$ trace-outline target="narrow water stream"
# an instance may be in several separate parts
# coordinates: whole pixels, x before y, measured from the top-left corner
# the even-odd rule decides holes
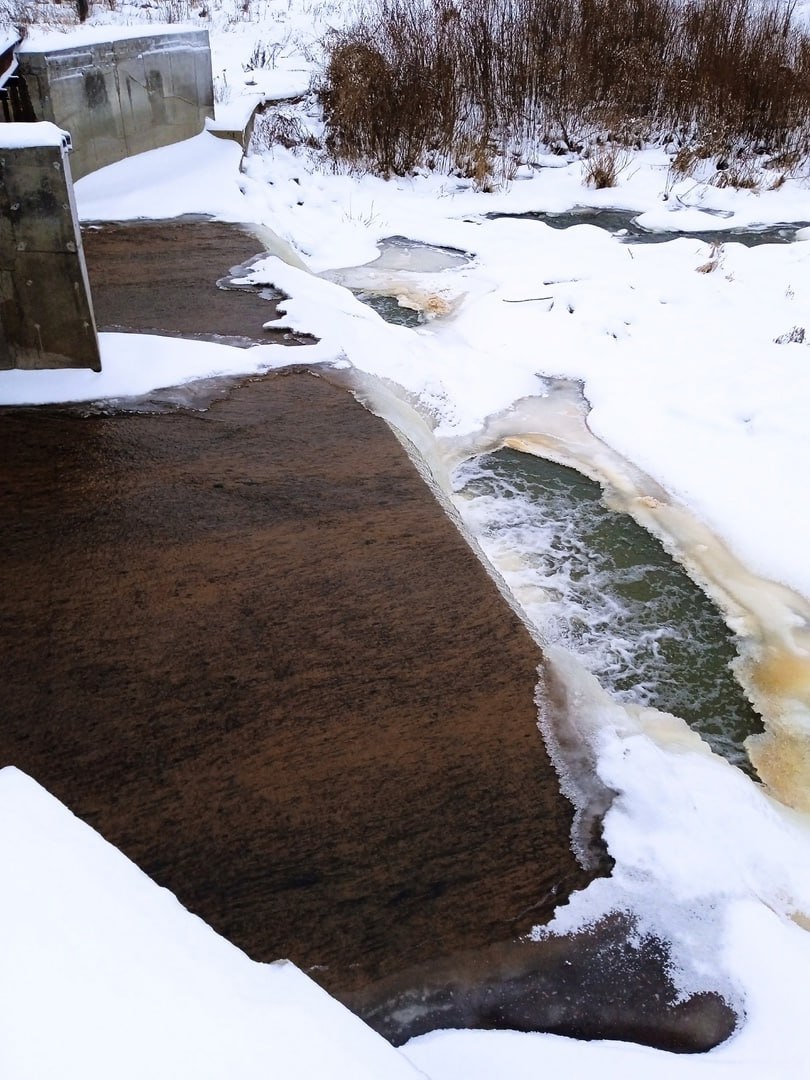
[[[575,207],[571,210],[563,212],[532,211],[517,213],[496,212],[486,215],[490,219],[506,217],[543,223],[553,228],[563,230],[577,225],[590,224],[606,230],[623,243],[660,243],[683,237],[699,240],[708,243],[736,242],[751,247],[769,243],[786,244],[795,241],[798,230],[806,226],[808,222],[797,222],[739,228],[722,228],[699,231],[687,231],[675,229],[663,231],[653,231],[638,224],[636,211],[609,208]]]
[[[453,248],[429,245],[400,236],[391,236],[378,242],[379,255],[371,262],[360,266],[348,267],[326,272],[322,276],[351,290],[358,299],[373,309],[387,322],[413,328],[438,315],[447,314],[453,305],[452,298],[445,298],[437,277],[445,271],[461,268],[470,261],[470,254]]]
[[[606,508],[599,485],[572,469],[513,450],[502,450],[470,460],[455,472],[456,503],[467,523],[544,638],[570,649],[619,701],[653,707],[683,717],[716,751],[747,772],[753,772],[742,742],[763,728],[729,666],[736,657],[732,636],[717,609],[653,536],[627,515]]]
[[[368,290],[362,290],[355,292],[357,298],[377,312],[385,321],[395,325],[414,327],[421,325],[425,320],[421,311],[406,307],[401,305],[395,296],[383,295]]]

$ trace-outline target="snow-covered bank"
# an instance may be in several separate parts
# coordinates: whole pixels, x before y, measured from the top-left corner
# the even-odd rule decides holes
[[[807,1066],[804,1021],[807,1006],[806,967],[810,954],[807,930],[790,921],[783,899],[808,894],[808,822],[768,804],[754,786],[729,766],[662,738],[661,744],[627,730],[604,737],[599,775],[622,790],[607,819],[607,838],[618,865],[610,882],[597,882],[561,913],[560,929],[623,903],[641,914],[642,925],[667,926],[674,937],[676,961],[686,961],[685,984],[698,985],[702,977],[711,980],[714,965],[726,972],[743,996],[746,1016],[737,1035],[707,1055],[680,1056],[626,1044],[579,1043],[550,1036],[520,1035],[503,1032],[438,1032],[413,1041],[406,1049],[409,1056],[435,1080],[492,1080],[496,1077],[529,1078],[542,1071],[621,1078],[654,1076],[682,1079],[732,1076],[745,1080],[767,1077],[783,1080],[804,1075]],[[604,715],[590,717],[604,729],[610,720]],[[616,716],[617,729],[625,723]]]
[[[267,1077],[404,1078],[420,1074],[397,1052],[290,963],[258,965],[218,935],[31,780],[14,768],[0,770],[0,865],[3,869],[0,911],[3,962],[0,980],[0,1072],[5,1077],[50,1080],[54,1077],[181,1078]]]
[[[51,403],[110,401],[140,396],[156,389],[175,386],[197,379],[258,373],[272,367],[274,356],[286,364],[288,356],[282,346],[257,347],[248,351],[215,343],[165,338],[153,335],[101,333],[102,371],[97,373],[84,369],[66,369],[47,372],[18,370],[3,372],[3,404],[36,405]]]
[[[392,271],[385,289],[443,314],[414,329],[389,326],[341,286],[271,258],[251,276],[288,292],[286,324],[322,338],[307,359],[342,362],[379,379],[412,410],[439,462],[507,438],[526,439],[610,483],[628,508],[672,539],[693,526],[708,530],[683,541],[704,579],[728,591],[748,575],[734,615],[743,631],[752,607],[771,630],[757,659],[783,749],[778,768],[797,769],[787,785],[796,798],[807,792],[808,698],[810,572],[805,552],[810,510],[805,495],[810,446],[806,419],[810,389],[810,242],[746,249],[683,238],[654,247],[622,246],[601,230],[586,225],[559,233],[537,222],[485,219],[493,211],[561,210],[583,204],[632,208],[647,227],[688,231],[810,219],[807,181],[791,178],[779,190],[734,191],[671,176],[667,156],[655,150],[638,154],[616,188],[594,193],[583,185],[581,164],[556,158],[521,168],[507,190],[486,196],[456,177],[420,175],[394,181],[335,174],[315,159],[279,149],[239,169],[240,148],[206,136],[109,167],[77,184],[79,208],[85,220],[201,213],[268,226],[290,242],[313,273],[354,267],[375,257],[379,239],[395,234],[472,253],[475,257],[442,271]],[[617,869],[558,914],[560,930],[594,918],[612,907],[627,907],[672,941],[683,988],[722,984],[745,1006],[745,1023],[732,1041],[707,1056],[683,1058],[624,1045],[582,1044],[552,1037],[489,1033],[430,1035],[409,1047],[411,1058],[436,1078],[529,1077],[555,1069],[576,1075],[696,1077],[734,1072],[735,1077],[792,1080],[806,1072],[807,991],[810,841],[807,815],[788,810],[723,762],[704,753],[675,718],[619,707],[560,655],[553,669],[567,685],[581,741],[601,779],[619,793],[606,819],[606,836]],[[279,349],[243,350],[104,335],[104,378],[71,388],[51,373],[0,374],[0,401],[113,398],[212,373],[259,370],[287,359]],[[553,398],[550,376],[581,386],[590,408],[586,424],[576,397],[549,414],[542,406]],[[263,1037],[236,1016],[241,1041],[223,1072],[232,1073]],[[167,1007],[186,1000],[196,977],[188,967],[164,990]],[[17,909],[9,913],[33,936],[47,912]],[[22,996],[18,1020],[29,1025],[42,1007]],[[567,787],[577,799],[580,781],[560,752]],[[728,562],[722,584],[717,563],[706,565],[712,543]],[[218,57],[237,57],[224,30],[215,43]],[[133,374],[148,343],[155,365]],[[23,817],[40,813],[32,800],[19,804]],[[59,835],[57,822],[48,818],[42,836]],[[48,999],[47,1016],[58,1017],[61,1002]],[[289,38],[289,65],[302,62]],[[296,115],[317,126],[305,103]],[[140,971],[129,952],[119,962]],[[544,718],[552,747],[557,733]]]

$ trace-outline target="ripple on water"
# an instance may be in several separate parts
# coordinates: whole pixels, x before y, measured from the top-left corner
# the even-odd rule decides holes
[[[456,501],[464,518],[544,638],[570,649],[619,701],[653,707],[683,717],[717,752],[749,773],[753,772],[742,742],[763,728],[729,666],[737,657],[732,634],[714,605],[650,533],[628,516],[605,507],[599,485],[570,468],[512,450],[503,450],[470,460],[455,471]]]

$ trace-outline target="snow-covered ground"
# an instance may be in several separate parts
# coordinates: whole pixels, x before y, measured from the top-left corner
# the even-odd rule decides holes
[[[318,1077],[412,1080],[419,1074],[394,1049],[290,963],[257,964],[184,909],[168,891],[159,887],[120,853],[23,773],[11,767],[0,770],[0,865],[3,871],[0,908],[2,942],[0,1075],[6,1078],[167,1078],[286,1077],[308,1080]]]
[[[663,150],[647,150],[634,156],[616,188],[596,192],[584,186],[581,163],[557,158],[524,164],[505,188],[489,195],[462,178],[422,174],[388,181],[336,171],[315,155],[280,148],[242,160],[239,147],[206,134],[86,176],[75,186],[80,214],[87,220],[206,213],[272,230],[293,248],[301,265],[270,255],[251,271],[254,282],[271,282],[289,294],[284,324],[317,335],[310,359],[354,367],[369,393],[430,458],[439,485],[461,455],[504,441],[577,465],[609,486],[611,497],[664,539],[720,603],[741,638],[741,675],[772,731],[755,755],[768,790],[709,753],[678,719],[613,702],[568,655],[549,650],[554,673],[566,682],[598,776],[618,793],[604,826],[616,869],[557,913],[562,930],[621,906],[674,942],[675,978],[683,990],[718,986],[744,1007],[746,1021],[728,1043],[705,1056],[682,1057],[622,1044],[579,1044],[572,1040],[514,1033],[434,1033],[406,1047],[409,1058],[434,1080],[535,1077],[557,1069],[575,1076],[793,1078],[807,1074],[804,1020],[810,1004],[810,233],[790,245],[711,244],[686,236],[653,245],[627,244],[584,224],[561,232],[537,221],[486,217],[493,212],[560,211],[579,205],[626,208],[648,229],[693,233],[810,219],[808,176],[790,177],[778,190],[735,191],[672,175]],[[114,399],[216,373],[260,371],[289,362],[279,345],[250,348],[102,334],[102,372],[0,373],[0,402]],[[245,21],[219,20],[212,38],[218,84],[229,109],[239,112],[239,97],[301,85],[318,56],[317,38],[347,6],[253,1]],[[46,975],[46,949],[64,949],[65,978],[89,1011],[108,1008],[107,971],[81,958],[89,943],[43,899],[22,903],[2,919],[6,941],[23,940],[12,972],[0,980],[7,1001],[18,981],[30,986],[12,1014],[4,1009],[1,1062],[5,1053],[24,1053],[21,1039],[46,1017],[55,1025],[60,1002],[56,993],[38,1008],[31,1004]],[[80,865],[88,836],[65,824],[65,814],[16,774],[0,774],[0,795],[16,830],[37,830],[28,850],[3,836],[3,866],[18,866],[15,881],[35,898],[60,844]],[[178,1015],[191,1045],[189,992],[197,984],[188,967],[171,960],[175,934],[211,979],[228,948],[178,909],[172,923],[160,924],[167,957],[155,946],[148,993],[160,993],[164,1015]],[[225,1056],[238,1044],[255,1069],[296,1076],[297,1046],[292,1036],[276,1057],[259,1018],[274,1013],[270,990],[232,991],[227,1015],[240,1037],[217,1046]],[[390,326],[344,285],[395,295],[426,315],[420,327]],[[438,269],[417,249],[355,271],[378,256],[380,242],[391,235],[468,254]],[[85,905],[105,889],[110,853],[95,865],[99,876],[74,878],[61,855],[59,889],[75,886],[77,927]],[[317,134],[320,118],[312,101],[281,107]],[[269,47],[273,66],[254,73],[243,70],[257,39]],[[215,1075],[175,1059],[150,1075]],[[143,882],[110,892],[107,912],[130,904]],[[138,959],[128,949],[119,958],[113,917],[106,949],[126,971]],[[327,1005],[302,988],[295,1022]],[[567,791],[580,798],[582,779],[559,757]],[[3,1076],[53,1076],[44,1065],[3,1069]],[[373,1074],[365,1043],[356,1043],[356,1075]],[[275,971],[250,974],[251,987],[270,987]],[[336,1057],[333,1069],[299,1075],[344,1075]],[[83,1076],[105,1073],[99,1055]],[[401,1056],[375,1074],[395,1076]],[[217,1075],[240,1073],[242,1057]]]

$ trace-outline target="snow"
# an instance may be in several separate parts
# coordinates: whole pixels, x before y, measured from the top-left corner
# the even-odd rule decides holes
[[[2,373],[4,404],[37,405],[55,401],[66,402],[92,402],[141,396],[153,390],[181,385],[192,380],[260,373],[290,362],[286,347],[276,345],[260,346],[247,350],[217,342],[194,341],[143,334],[103,333],[99,335],[103,370],[96,372],[86,369],[67,369],[46,371],[15,370]]]
[[[719,970],[729,975],[728,997],[741,994],[746,1020],[729,1041],[705,1055],[677,1055],[622,1043],[582,1043],[558,1037],[498,1032],[436,1032],[411,1041],[405,1049],[410,1059],[435,1080],[515,1080],[543,1074],[640,1078],[652,1075],[681,1080],[708,1080],[733,1075],[737,1080],[786,1079],[805,1075],[807,1050],[803,1033],[807,1004],[806,971],[810,950],[807,932],[791,921],[791,900],[810,901],[810,830],[807,819],[769,800],[741,773],[710,755],[693,752],[688,741],[655,740],[628,726],[627,719],[591,681],[582,692],[583,723],[593,722],[601,730],[600,776],[621,793],[606,818],[606,839],[617,865],[611,879],[596,881],[557,914],[557,929],[561,931],[594,919],[608,910],[634,910],[643,930],[667,924],[675,944],[675,981],[685,988],[699,989],[702,979],[716,986]]]
[[[265,99],[261,93],[248,96],[242,96],[226,103],[217,105],[215,118],[206,120],[206,131],[238,131],[243,132],[257,108],[263,104]]]
[[[147,218],[167,218],[189,214],[205,214],[232,221],[251,221],[251,209],[242,192],[243,181],[238,170],[242,150],[238,144],[203,132],[195,138],[123,160],[82,178],[74,185],[83,220]],[[185,182],[174,185],[167,182],[167,176],[183,177]]]
[[[0,125],[0,147],[7,149],[18,149],[51,146],[63,147],[70,135],[49,121],[44,121],[40,122],[5,124]]]
[[[19,35],[16,31],[6,27],[0,23],[0,55],[6,52],[19,42]]]
[[[0,865],[4,868],[0,910],[3,963],[0,975],[0,1075],[46,1080],[56,1077],[179,1078],[274,1077],[307,1080],[313,1078],[415,1080],[419,1073],[396,1051],[290,963],[257,964],[184,909],[167,890],[158,887],[132,863],[24,774],[11,767],[0,770]]]
[[[18,49],[19,53],[34,53],[62,51],[113,41],[195,31],[206,28],[191,23],[153,24],[143,23],[135,25],[99,25],[89,22],[82,25],[59,28],[55,26],[32,26]]]
[[[260,90],[264,100],[272,102],[298,98],[307,93],[311,82],[312,72],[308,68],[288,69],[255,69],[250,71],[245,75],[244,84],[247,90]]]
[[[767,172],[758,191],[716,187],[709,178],[674,177],[664,150],[641,150],[614,189],[589,190],[579,162],[554,157],[522,165],[509,183],[486,195],[462,178],[425,173],[388,181],[334,170],[316,156],[281,149],[243,160],[240,147],[205,134],[111,166],[76,183],[77,204],[84,221],[203,214],[269,228],[295,249],[297,260],[268,255],[249,276],[287,292],[283,325],[320,337],[306,359],[350,365],[360,374],[385,381],[438,461],[506,434],[544,434],[520,419],[524,405],[546,401],[552,376],[580,385],[591,410],[580,435],[548,435],[545,445],[613,484],[640,513],[666,509],[650,526],[689,518],[698,537],[687,550],[727,610],[770,660],[785,661],[782,682],[765,703],[790,736],[788,772],[807,750],[810,710],[810,567],[807,563],[810,365],[810,229],[800,229],[795,243],[752,248],[684,236],[654,245],[624,244],[590,224],[559,231],[536,221],[486,216],[589,206],[627,209],[650,231],[688,233],[810,221],[807,178],[792,176],[775,189]],[[790,808],[713,755],[698,751],[678,719],[618,705],[567,657],[550,651],[550,662],[574,693],[581,739],[592,751],[601,780],[618,793],[604,826],[616,869],[559,910],[554,927],[562,933],[619,906],[673,940],[675,977],[683,990],[720,986],[745,1012],[740,1030],[727,1044],[704,1056],[677,1056],[638,1047],[504,1032],[438,1032],[410,1043],[406,1052],[433,1080],[506,1080],[550,1074],[683,1078],[793,1079],[806,1074],[810,904],[810,813]],[[1,902],[13,965],[5,971],[8,1033],[1,1042],[9,1076],[66,1074],[51,1057],[63,1039],[88,1077],[123,1073],[104,1062],[116,1039],[132,1048],[139,1074],[154,1073],[154,1055],[197,1075],[252,1075],[261,1068],[288,1075],[336,1075],[353,1054],[373,1074],[367,1033],[289,969],[259,969],[214,936],[126,865],[99,841],[18,773],[0,772],[0,807],[14,825],[0,831],[0,866],[21,866]],[[218,373],[254,373],[289,362],[280,346],[248,348],[104,333],[101,372],[0,372],[0,402],[116,399]],[[250,97],[310,76],[320,34],[350,6],[266,2],[259,22],[219,23],[212,40],[215,69],[237,115]],[[447,268],[369,266],[384,238],[397,235],[470,254]],[[373,272],[377,288],[426,313],[417,329],[389,325],[347,290]],[[108,989],[115,972],[131,972],[135,1013],[152,1036],[136,1039]],[[256,39],[271,43],[275,66],[245,71]],[[313,102],[282,106],[316,134],[320,120]],[[45,1016],[60,1038],[36,1040],[36,1017]],[[397,1076],[403,1059],[391,1052],[376,1075]],[[52,892],[67,894],[64,917],[45,906]],[[283,979],[295,986],[275,1028]],[[713,543],[726,553],[710,565],[699,562]],[[24,1071],[26,1051],[38,1054],[39,1072]],[[104,1020],[88,1034],[84,1019],[101,1010]],[[162,1015],[180,1026],[175,1047]],[[139,949],[126,945],[133,924]]]

